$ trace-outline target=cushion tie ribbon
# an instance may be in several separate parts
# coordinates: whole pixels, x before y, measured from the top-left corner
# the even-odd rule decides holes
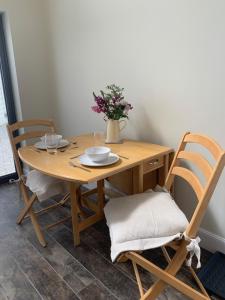
[[[21,176],[17,179],[10,179],[9,182],[10,184],[23,182],[25,185],[26,181],[26,177],[27,176],[23,175]]]
[[[195,254],[196,257],[198,262],[197,263],[197,268],[201,268],[201,264],[200,260],[201,256],[201,250],[199,244],[201,240],[198,236],[194,239],[189,238],[186,234],[187,233],[184,233],[184,237],[186,241],[190,242],[187,246],[186,248],[189,253],[190,251],[190,256],[188,260],[186,261],[186,265],[190,267],[191,267],[192,263],[192,259]]]

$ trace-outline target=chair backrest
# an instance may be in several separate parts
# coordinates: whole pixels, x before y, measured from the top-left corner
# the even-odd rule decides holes
[[[174,180],[174,177],[177,176],[181,177],[187,182],[188,182],[194,191],[197,197],[198,202],[190,221],[188,228],[186,230],[187,235],[190,237],[195,237],[205,213],[210,199],[213,193],[215,188],[224,166],[225,160],[225,151],[213,140],[206,136],[198,134],[194,134],[187,132],[183,137],[177,151],[175,155],[168,174],[165,184],[166,188],[170,190]],[[208,150],[212,155],[215,161],[213,165],[202,155],[196,152],[188,151],[185,150],[186,146],[191,143],[199,144]],[[180,164],[182,160],[193,163],[203,174],[205,178],[205,184],[203,185],[200,181],[198,176],[191,170]]]
[[[55,132],[56,128],[54,122],[51,120],[32,119],[34,120],[30,120],[20,121],[15,123],[7,126],[8,133],[12,149],[16,167],[17,171],[19,177],[23,175],[23,173],[17,149],[17,145],[22,142],[27,140],[44,136],[46,133],[51,132]],[[35,130],[34,127],[41,127],[42,129]],[[23,132],[19,132],[22,130],[21,129],[25,129],[27,130]],[[30,131],[26,129],[31,128]]]

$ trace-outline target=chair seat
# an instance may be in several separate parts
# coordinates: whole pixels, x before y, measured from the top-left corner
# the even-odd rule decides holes
[[[185,230],[188,224],[188,221],[186,217],[176,204],[169,193],[165,192],[157,192],[150,190],[149,191],[139,194],[111,199],[104,208],[106,218],[110,233],[111,241],[111,255],[112,261],[115,261],[119,254],[126,251],[132,251],[144,250],[159,247],[175,239],[180,237]]]
[[[59,179],[49,176],[46,175],[36,170],[31,170],[28,174],[26,178],[26,185],[32,192],[36,194],[39,201],[43,201],[48,199],[56,195],[63,194],[67,192],[67,188],[66,183]]]

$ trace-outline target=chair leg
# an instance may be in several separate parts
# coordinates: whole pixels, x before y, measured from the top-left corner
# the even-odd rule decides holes
[[[140,276],[138,270],[137,265],[133,260],[132,262],[133,266],[136,278],[136,279],[138,286],[141,297],[145,296],[144,295],[144,293],[142,285]]]
[[[161,248],[164,256],[168,264],[171,262],[171,258],[168,253],[165,246],[162,246]]]
[[[207,292],[197,275],[192,267],[188,267],[188,268],[196,282],[198,286],[205,296],[209,297],[208,293]],[[164,256],[169,264],[171,262],[171,258],[168,253],[165,246],[162,246],[161,248],[163,252]]]
[[[44,237],[43,233],[39,224],[37,220],[37,218],[35,214],[33,213],[35,212],[31,212],[29,213],[31,220],[31,221],[34,227],[35,232],[41,245],[44,247],[48,246],[47,245],[47,243]]]
[[[197,275],[192,267],[188,267],[188,269],[192,275],[198,286],[204,295],[210,298],[207,292]],[[163,252],[164,256],[166,259],[169,264],[171,262],[171,258],[167,251],[165,246],[162,246],[161,248]]]
[[[36,199],[36,194],[33,194],[29,200],[27,205],[23,208],[19,215],[17,219],[17,224],[20,225],[25,217],[28,213]]]
[[[40,243],[43,247],[46,247],[47,244],[43,234],[40,226],[37,220],[37,218],[35,214],[32,210],[32,208],[31,207],[28,213],[31,219],[31,221],[34,227],[35,232]],[[22,182],[21,181],[20,186],[21,190],[25,204],[28,205],[29,201],[28,193],[27,192],[26,188]]]
[[[164,283],[173,287],[179,291],[183,294],[194,300],[207,300],[211,299],[207,296],[194,289],[189,285],[178,279],[173,275],[172,275],[167,271],[162,269],[156,265],[138,254],[134,252],[130,252],[126,253],[127,257],[133,260],[131,261],[139,265],[146,270],[153,274],[158,278]],[[141,300],[152,299],[156,299],[157,295],[152,294],[155,290],[150,288],[142,297],[141,295]],[[174,259],[173,263],[173,267],[176,261]],[[184,255],[186,256],[186,254],[184,251]],[[183,264],[181,263],[180,267]],[[138,272],[137,270],[136,268],[136,272]],[[180,265],[180,260],[179,263]],[[157,291],[160,292],[162,291]]]
[[[165,270],[167,273],[174,276],[178,272],[182,265],[185,260],[187,252],[186,248],[186,244],[184,240],[169,264]],[[150,300],[156,299],[157,296],[163,291],[167,284],[163,281],[158,279],[146,293],[143,298],[143,300]]]
[[[59,205],[64,205],[69,199],[70,198],[70,194],[68,192],[59,203],[61,204]]]
[[[207,296],[210,300],[210,298],[206,290],[200,280],[192,267],[189,267],[190,271],[196,282],[198,286],[205,296]]]

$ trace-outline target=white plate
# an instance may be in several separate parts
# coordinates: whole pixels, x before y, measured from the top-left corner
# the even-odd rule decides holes
[[[96,167],[107,166],[115,163],[119,160],[119,156],[117,154],[111,153],[110,152],[108,159],[100,162],[95,162],[90,159],[86,154],[81,155],[79,158],[80,163],[83,165]]]
[[[46,146],[45,143],[44,143],[41,141],[37,142],[34,144],[35,147],[42,150],[46,150]],[[62,148],[67,146],[68,144],[69,146],[69,141],[62,139],[60,142],[60,146],[59,144],[57,148]]]

